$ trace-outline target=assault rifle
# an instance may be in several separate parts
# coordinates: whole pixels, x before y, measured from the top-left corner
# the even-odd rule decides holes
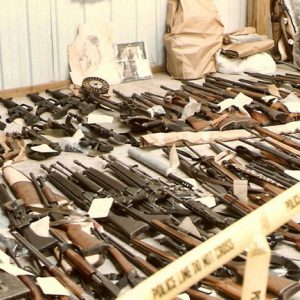
[[[38,116],[32,113],[33,107],[30,106],[25,104],[17,104],[16,102],[12,101],[12,98],[4,99],[0,97],[0,102],[7,108],[7,112],[9,116],[6,120],[6,122],[10,123],[14,121],[17,118],[21,118],[25,120],[26,125],[30,126],[40,121],[46,122],[47,121]]]
[[[7,189],[5,184],[0,184],[0,204],[2,209],[8,217],[9,221],[9,226],[11,229],[20,231],[26,238],[29,241],[33,244],[40,250],[44,250],[51,247],[55,246],[55,240],[52,238],[43,237],[36,234],[30,227],[30,223],[36,219],[33,215],[29,216],[26,209],[24,202],[20,199],[12,199],[8,193]]]
[[[32,143],[27,144],[25,150],[26,148],[26,153],[29,158],[37,160],[42,160],[50,157],[55,156],[60,154],[62,150],[59,144],[48,139],[39,134],[35,131],[26,127],[23,127],[22,132],[23,137],[32,139]],[[50,151],[45,153],[41,153],[32,149],[32,147],[37,146],[40,145],[46,145],[55,151]]]
[[[51,91],[47,89],[46,92],[56,99],[59,100],[59,103],[62,107],[67,106],[70,110],[71,108],[76,109],[78,109],[81,114],[83,115],[87,115],[93,111],[95,110],[95,105],[86,103],[82,101],[78,97],[72,96],[70,96],[59,91]]]
[[[54,119],[59,119],[65,116],[68,112],[68,111],[71,107],[72,106],[68,104],[62,107],[59,107],[59,101],[51,98],[47,99],[41,96],[36,93],[30,93],[26,95],[28,97],[34,102],[37,107],[36,111],[36,115],[40,116],[42,114],[46,112],[47,112],[51,113]]]
[[[73,281],[64,273],[58,267],[53,264],[35,247],[17,232],[16,231],[12,231],[11,233],[19,243],[23,245],[33,256],[44,264],[47,269],[51,274],[53,276],[65,286],[71,292],[79,299],[82,300],[92,300],[93,298],[89,295],[78,285]]]

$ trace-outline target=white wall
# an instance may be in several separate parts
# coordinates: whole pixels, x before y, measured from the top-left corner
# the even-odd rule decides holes
[[[219,12],[220,17],[224,25],[225,34],[226,33],[232,32],[246,25],[247,2],[247,0],[214,0],[214,2]]]
[[[48,82],[55,80],[63,80],[68,78],[67,45],[71,43],[75,38],[78,24],[84,22],[112,21],[116,29],[118,42],[145,41],[148,49],[148,55],[152,65],[161,65],[164,60],[164,54],[162,40],[167,4],[167,0],[1,0],[0,19],[0,89],[24,86]],[[246,0],[214,0],[219,10],[227,32],[245,25],[246,11]]]

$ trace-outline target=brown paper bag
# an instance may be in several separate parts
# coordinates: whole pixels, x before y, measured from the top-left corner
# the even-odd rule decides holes
[[[168,0],[168,6],[166,22],[166,33],[164,36],[164,43],[166,51],[166,59],[167,69],[170,75],[178,79],[194,79],[202,77],[204,74],[216,71],[216,65],[214,55],[221,47],[224,29],[212,0]]]
[[[273,48],[274,46],[274,41],[269,39],[268,40],[258,41],[241,44],[231,43],[233,44],[224,45],[223,44],[221,53],[226,56],[230,58],[244,58],[258,53],[265,52]]]

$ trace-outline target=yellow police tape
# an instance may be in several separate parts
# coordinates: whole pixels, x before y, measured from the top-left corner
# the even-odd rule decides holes
[[[172,299],[227,262],[242,252],[253,243],[257,234],[257,230],[252,230],[258,227],[265,236],[271,233],[281,226],[298,213],[300,213],[300,183],[297,184],[285,191],[251,213],[236,222],[205,242],[193,249],[151,276],[132,289],[117,298],[119,300],[131,300],[135,299],[152,300],[165,300]]]

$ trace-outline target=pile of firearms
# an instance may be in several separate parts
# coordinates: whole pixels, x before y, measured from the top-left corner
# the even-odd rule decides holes
[[[10,99],[0,99],[2,103],[7,109],[8,115],[7,122],[11,122],[17,118],[23,118],[26,124],[32,127],[36,134],[23,134],[23,138],[30,138],[34,140],[34,144],[39,143],[50,144],[37,133],[48,134],[57,134],[58,131],[61,136],[72,136],[80,124],[84,127],[84,136],[80,142],[80,146],[89,147],[101,153],[110,152],[114,145],[130,143],[134,146],[139,146],[138,142],[130,133],[137,134],[152,132],[186,131],[191,132],[213,130],[227,130],[241,128],[251,128],[255,126],[261,126],[283,124],[297,120],[300,113],[290,112],[281,100],[293,92],[297,97],[299,94],[300,76],[291,74],[271,76],[253,73],[248,74],[260,80],[256,81],[243,79],[235,81],[210,75],[206,76],[203,85],[188,81],[183,82],[182,90],[173,90],[164,86],[160,87],[168,91],[161,95],[148,92],[126,96],[119,91],[113,90],[119,100],[113,100],[94,89],[81,89],[81,93],[77,95],[63,93],[59,91],[46,91],[52,98],[46,98],[34,93],[26,95],[35,103],[35,114],[32,106],[15,102]],[[119,114],[121,122],[129,126],[130,132],[119,134],[98,124],[88,124],[86,116],[98,108],[115,111]],[[190,104],[191,98],[200,105],[198,110],[183,118],[184,109]],[[241,108],[236,97],[241,93],[252,98],[250,103],[246,104]],[[226,111],[221,111],[221,103],[228,98],[236,99],[236,104],[231,105]],[[47,111],[51,116],[47,121],[40,116]],[[55,121],[65,117],[64,124]],[[79,114],[73,113],[74,108]],[[57,151],[56,155],[61,152]]]
[[[98,167],[85,166],[76,160],[74,167],[67,167],[61,162],[47,166],[40,165],[48,174],[43,178],[30,173],[30,178],[11,167],[3,167],[3,176],[7,184],[0,184],[0,199],[2,208],[9,218],[11,232],[19,246],[25,247],[30,252],[36,276],[54,276],[74,295],[79,299],[115,299],[123,287],[128,285],[132,287],[167,264],[228,226],[274,196],[291,186],[296,180],[284,173],[285,167],[296,168],[292,161],[286,161],[287,166],[283,166],[269,158],[265,150],[260,154],[253,152],[242,146],[231,149],[250,163],[243,167],[236,158],[219,165],[212,157],[202,156],[188,145],[186,151],[179,150],[180,168],[190,176],[200,182],[203,188],[213,194],[218,204],[225,204],[226,210],[218,212],[195,200],[204,196],[189,183],[171,173],[167,176],[173,183],[168,183],[163,179],[150,177],[147,172],[136,166],[132,167],[111,156],[100,156],[105,162],[105,172]],[[212,290],[216,290],[229,299],[241,299],[244,262],[239,259],[231,261],[186,291],[192,299],[219,299],[209,294]],[[296,293],[300,288],[299,280],[300,269],[289,259],[287,277],[279,277],[270,273],[268,283],[268,300]],[[300,225],[290,220],[286,225],[267,237],[272,248],[282,241],[289,241],[299,250]],[[238,178],[246,178],[252,183],[256,184],[258,188],[249,187],[248,194],[249,202],[243,202],[233,195],[233,181]],[[95,199],[106,202],[106,199],[113,198],[112,206],[105,216],[93,219],[86,214]],[[131,148],[129,155],[161,173],[165,173],[163,164],[153,161],[153,157],[148,157],[140,150]],[[47,215],[50,219],[50,237],[39,236],[32,228],[31,224]],[[43,295],[34,281],[34,277],[22,276],[18,277],[30,290],[35,299],[43,299]],[[116,267],[116,274],[104,274],[101,270],[101,265],[109,259]],[[20,264],[15,256],[16,245],[10,246],[7,239],[2,241],[9,254]],[[181,226],[182,222],[188,219],[193,223],[194,231]],[[224,145],[212,144],[213,151],[220,152]],[[61,194],[54,193],[45,180],[51,183]],[[82,229],[83,223],[90,224],[90,232]],[[273,256],[273,264],[277,266],[279,257]],[[16,198],[9,196],[8,185]],[[54,257],[58,258],[58,266],[52,262]],[[147,236],[152,238],[152,243],[146,240]],[[91,262],[91,258],[96,255],[97,259]],[[45,256],[51,256],[51,260]]]
[[[21,133],[7,134],[0,150],[3,162],[18,157],[23,146],[29,158],[40,160],[61,154],[61,146],[41,134],[57,131],[64,136],[73,136],[79,127],[86,129],[80,143],[82,147],[90,146],[99,153],[110,152],[116,144],[130,143],[137,146],[138,142],[130,135],[119,134],[98,124],[89,124],[86,119],[88,114],[98,108],[119,112],[121,121],[129,126],[133,134],[152,132],[220,130],[243,128],[251,132],[255,139],[240,139],[234,147],[218,141],[210,144],[213,155],[203,155],[187,144],[177,152],[181,171],[198,182],[200,189],[170,171],[170,167],[139,149],[131,147],[128,152],[128,156],[167,178],[151,177],[148,170],[136,166],[130,166],[110,155],[94,158],[92,166],[86,166],[75,160],[73,166],[67,166],[59,160],[56,164],[40,165],[45,172],[45,177],[22,173],[12,167],[3,167],[2,171],[5,184],[0,184],[0,205],[10,221],[9,229],[15,240],[7,239],[0,235],[0,246],[19,267],[29,269],[35,276],[21,275],[9,279],[12,285],[19,287],[0,295],[1,299],[7,299],[19,297],[30,294],[30,299],[51,299],[51,295],[46,297],[37,282],[38,277],[55,277],[69,292],[70,296],[60,296],[59,299],[116,299],[122,288],[133,287],[158,270],[298,182],[289,172],[300,170],[300,138],[296,132],[284,135],[275,134],[261,126],[286,123],[298,119],[298,113],[292,113],[277,99],[286,97],[290,91],[299,94],[300,76],[290,74],[271,76],[260,74],[249,74],[260,81],[244,80],[233,81],[208,75],[202,85],[183,81],[182,90],[174,90],[164,87],[165,96],[146,92],[128,97],[114,90],[120,101],[112,100],[102,94],[82,89],[80,96],[65,94],[59,91],[46,91],[52,98],[48,99],[36,94],[27,95],[36,105],[35,114],[33,107],[15,102],[10,99],[1,100],[8,110],[7,123],[19,117],[23,118],[26,124]],[[237,257],[186,291],[191,299],[219,299],[210,292],[214,290],[227,299],[241,299],[244,262],[242,257]],[[284,278],[269,273],[267,299],[287,298],[299,291],[300,268],[290,259],[273,255],[270,266],[284,265],[288,270]],[[281,243],[289,242],[291,246],[300,249],[300,225],[292,220],[267,237],[272,249]],[[235,105],[225,112],[220,112],[220,103],[227,98],[236,98],[240,92],[254,100],[243,108],[248,112],[240,112]],[[201,104],[200,110],[183,120],[182,115],[191,98]],[[246,180],[247,201],[241,200],[234,190],[236,180]],[[97,202],[110,208],[101,217],[91,217],[88,213]],[[50,219],[50,236],[39,234],[35,228],[45,219]],[[53,150],[42,155],[34,150],[36,146],[44,144]],[[108,261],[116,267],[114,273],[108,274],[104,271]],[[215,203],[210,209],[204,202],[207,195],[214,198]],[[266,102],[262,97],[277,94],[276,100],[269,98]],[[47,111],[52,117],[46,120],[40,116]],[[24,145],[21,138],[28,138],[33,141]],[[168,156],[171,150],[164,147],[163,152]],[[288,86],[289,91],[282,89],[282,85]],[[56,121],[64,118],[64,124]],[[102,162],[106,170],[100,168]],[[25,259],[19,259],[25,254]]]
[[[99,124],[91,124],[87,122],[87,116],[97,108],[103,108],[107,111],[107,107],[114,108],[116,107],[108,101],[106,97],[100,95],[86,94],[80,97],[63,93],[60,91],[52,91],[46,90],[47,93],[51,95],[51,98],[45,98],[37,94],[30,94],[26,95],[35,103],[35,107],[23,103],[19,104],[11,99],[0,99],[2,103],[7,109],[8,116],[5,122],[10,123],[18,118],[22,118],[27,126],[23,128],[22,132],[9,134],[9,140],[0,142],[5,150],[4,156],[2,156],[2,163],[8,159],[13,159],[13,152],[17,157],[16,147],[10,146],[12,139],[16,142],[21,139],[31,139],[32,143],[26,145],[26,154],[30,159],[42,160],[60,154],[61,150],[59,143],[54,143],[42,135],[48,135],[56,137],[70,137],[75,134],[79,123],[83,128],[84,137],[79,140],[79,147],[75,148],[65,148],[64,151],[73,151],[78,152],[82,149],[89,147],[96,153],[106,153],[112,151],[114,145],[122,145],[126,143],[130,143],[135,146],[140,145],[129,133],[120,134],[106,128]],[[34,151],[32,147],[43,144],[52,149],[48,152],[40,152]],[[45,113],[50,113],[50,117],[46,120],[40,116]],[[58,122],[57,119],[63,119],[63,122]],[[75,109],[79,114],[73,113]],[[107,104],[104,108],[102,103]],[[31,125],[31,129],[27,128]],[[6,148],[4,144],[8,144]],[[6,128],[3,125],[2,129]]]

